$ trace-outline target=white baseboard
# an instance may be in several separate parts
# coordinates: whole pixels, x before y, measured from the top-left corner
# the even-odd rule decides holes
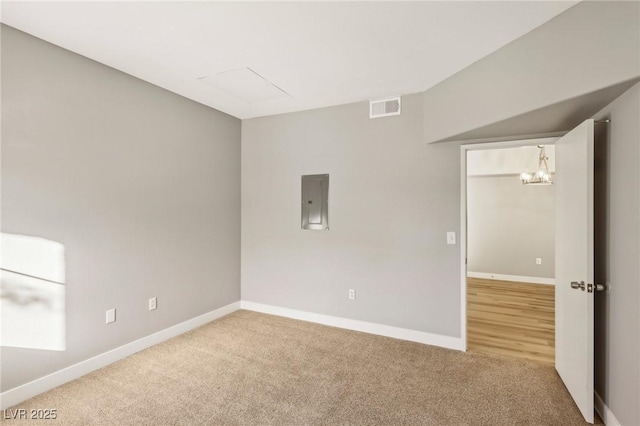
[[[245,301],[241,301],[241,305],[242,309],[307,321],[335,327],[405,340],[457,350],[464,350],[464,341],[460,338],[452,337],[373,323],[297,310]]]
[[[621,424],[616,418],[608,407],[601,398],[597,392],[594,392],[594,402],[596,412],[599,414],[605,425],[610,426],[621,426]]]
[[[216,319],[220,318],[240,309],[242,303],[238,301],[170,327],[155,333],[65,368],[12,389],[6,391],[0,394],[0,409],[6,409],[35,396],[101,368],[142,350],[201,326]]]
[[[229,314],[239,309],[244,309],[327,325],[362,332],[379,335],[436,346],[457,350],[464,350],[463,340],[459,338],[434,334],[396,327],[350,319],[319,314],[250,302],[243,301],[233,303],[168,328],[70,366],[12,389],[6,391],[0,394],[0,409],[6,409],[44,392],[50,390],[147,348],[201,326],[209,322]]]
[[[467,271],[467,277],[475,278],[490,279],[508,281],[521,282],[539,284],[551,285],[555,285],[555,279],[549,278],[534,277],[511,275],[490,273],[478,272],[473,272]]]

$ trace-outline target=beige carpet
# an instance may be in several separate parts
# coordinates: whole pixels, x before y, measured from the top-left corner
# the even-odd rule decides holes
[[[40,424],[168,425],[233,424],[262,425],[346,424],[413,425],[452,425],[471,424],[500,425],[531,424],[563,425],[583,424],[582,418],[553,368],[530,361],[511,360],[489,355],[465,353],[246,311],[238,312],[139,353],[32,399],[14,408],[57,408],[57,422],[38,420]],[[26,424],[23,420],[3,424]]]

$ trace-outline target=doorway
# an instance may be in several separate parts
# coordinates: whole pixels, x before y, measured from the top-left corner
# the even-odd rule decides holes
[[[534,140],[467,146],[465,158],[463,202],[465,223],[464,252],[466,263],[464,267],[466,317],[464,322],[467,350],[533,360],[553,366],[555,357],[554,185],[523,185],[520,179],[520,172],[537,170],[541,146],[546,147],[544,152],[552,178],[554,170],[554,137]]]

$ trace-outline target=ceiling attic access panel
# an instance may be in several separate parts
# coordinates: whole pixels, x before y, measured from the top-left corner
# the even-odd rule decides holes
[[[328,213],[328,204],[329,174],[320,174],[318,175],[303,175],[301,181],[301,225],[303,230],[329,230]]]

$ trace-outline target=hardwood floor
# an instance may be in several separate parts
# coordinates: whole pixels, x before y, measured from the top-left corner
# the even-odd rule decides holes
[[[470,351],[484,352],[534,360],[553,365],[555,353],[555,286],[473,278],[467,278],[467,344]]]

